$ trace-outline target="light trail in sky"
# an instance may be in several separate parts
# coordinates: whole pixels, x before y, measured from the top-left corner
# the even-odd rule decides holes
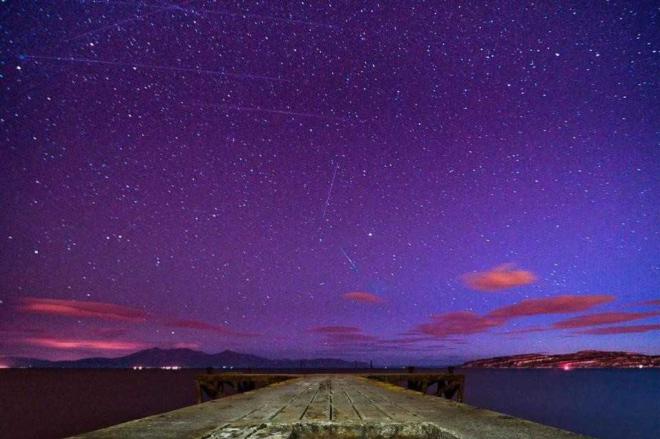
[[[251,19],[284,23],[299,25],[304,25],[316,27],[323,27],[331,29],[335,29],[340,28],[336,25],[305,20],[280,17],[269,15],[265,15],[242,12],[232,12],[196,7],[186,7],[189,2],[179,5],[174,4],[158,5],[138,4],[133,2],[123,1],[115,1],[111,4],[133,5],[143,8],[157,9],[153,13],[147,14],[140,18],[166,10],[185,12],[193,13],[200,16],[211,15],[217,15],[245,19]],[[136,21],[138,18],[123,20],[126,21]],[[111,27],[120,23],[116,23],[105,27]],[[108,3],[106,2],[94,2],[97,3]]]
[[[334,24],[322,23],[315,21],[304,20],[289,18],[279,17],[272,15],[255,14],[244,12],[234,12],[196,7],[187,7],[192,1],[187,2],[179,5],[171,4],[151,5],[140,3],[116,0],[112,2],[102,1],[94,1],[95,4],[117,5],[128,5],[148,9],[155,9],[155,11],[149,13],[138,17],[129,18],[85,33],[72,38],[70,41],[107,29],[129,22],[136,21],[151,15],[166,11],[172,11],[187,12],[195,14],[199,16],[218,15],[235,18],[269,21],[299,25],[318,27],[322,27],[330,29],[339,29],[340,27]]]
[[[181,5],[176,5],[156,6],[157,9],[152,12],[143,15],[135,16],[117,21],[113,23],[96,28],[77,35],[67,40],[67,42],[74,41],[109,29],[116,28],[124,24],[131,23],[168,10],[176,10],[187,4],[192,3],[193,0],[189,0]],[[149,7],[146,5],[139,5],[145,7]],[[123,2],[121,3],[125,4],[127,3]]]
[[[116,61],[101,60],[88,58],[48,56],[23,54],[18,57],[22,60],[47,61],[68,62],[86,64],[97,64],[124,67],[148,69],[177,72],[194,73],[208,75],[213,75],[244,79],[284,82],[289,82],[284,79],[270,76],[250,74],[245,74],[229,73],[224,71],[207,69],[182,67],[136,63],[132,63]]]
[[[266,113],[287,115],[328,120],[347,122],[347,120],[342,118],[334,117],[316,113],[298,112],[286,110],[272,109],[257,107],[235,106],[231,105],[209,104],[211,106],[221,109],[249,112],[262,112]]]
[[[350,265],[352,271],[357,273],[358,269],[357,265],[353,259],[351,258],[350,257],[343,247],[340,247],[340,249],[343,254],[348,261]]]
[[[330,185],[326,200],[324,206],[321,219],[321,223],[320,227],[322,227],[323,222],[325,219],[327,213],[327,209],[329,206],[333,189],[336,177],[339,167],[339,163],[336,163]]]
[[[290,24],[303,25],[318,27],[323,27],[331,29],[339,28],[335,25],[334,25],[310,21],[294,19],[289,19],[280,17],[247,13],[239,13],[198,8],[191,7],[187,8],[183,7],[178,7],[179,10],[194,12],[200,14],[219,15],[240,18],[244,19],[251,18],[257,20],[261,20],[286,23]]]

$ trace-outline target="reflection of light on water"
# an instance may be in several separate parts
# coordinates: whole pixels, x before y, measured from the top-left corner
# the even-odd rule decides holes
[[[564,364],[562,367],[562,368],[564,371],[568,371],[572,370],[571,365],[569,364]]]
[[[644,366],[640,364],[640,365],[637,366],[637,368],[642,369],[644,368]]]
[[[183,367],[179,366],[163,366],[159,368],[163,370],[179,370]],[[132,369],[134,370],[138,370],[149,369],[149,367],[139,365],[137,366],[133,366]]]

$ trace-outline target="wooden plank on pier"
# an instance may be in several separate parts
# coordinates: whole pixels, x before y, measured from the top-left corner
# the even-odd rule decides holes
[[[355,408],[345,388],[340,385],[335,385],[331,390],[332,407],[331,418],[331,422],[338,422],[342,423],[346,422],[353,423],[363,421],[358,412]]]
[[[497,439],[509,438],[524,439],[574,439],[580,436],[565,431],[429,395],[395,386],[383,380],[373,380],[362,376],[344,374],[340,375],[307,375],[274,384],[267,387],[189,407],[164,414],[138,420],[79,436],[86,439],[127,438],[159,439],[176,438],[202,439],[313,438],[390,438]]]
[[[296,398],[288,404],[282,407],[282,409],[272,418],[272,422],[282,424],[294,423],[300,421],[307,410],[308,406],[312,403],[319,391],[319,384],[315,381],[310,382],[304,381],[306,385],[302,387]]]

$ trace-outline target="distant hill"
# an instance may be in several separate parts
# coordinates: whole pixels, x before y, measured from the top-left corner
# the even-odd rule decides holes
[[[360,362],[354,362],[331,358],[294,360],[290,359],[274,360],[228,350],[214,354],[188,349],[168,349],[152,348],[121,357],[113,358],[95,357],[69,361],[52,361],[39,359],[16,357],[3,359],[11,367],[60,368],[131,368],[135,367],[156,368],[172,366],[177,366],[183,368],[198,368],[213,367],[219,369],[224,367],[243,368],[269,368],[273,369],[308,368],[367,368],[368,364]]]
[[[544,354],[531,354],[497,357],[466,362],[462,367],[469,368],[560,368],[565,369],[588,368],[635,368],[660,367],[660,356],[653,356],[636,353],[622,352],[596,351],[591,350],[565,354],[554,355]]]

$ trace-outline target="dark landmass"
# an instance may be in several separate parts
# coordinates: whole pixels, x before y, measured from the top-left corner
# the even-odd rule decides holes
[[[54,361],[30,358],[16,357],[6,358],[2,360],[10,367],[55,368],[155,368],[171,367],[180,368],[201,368],[212,367],[217,369],[232,368],[277,369],[310,368],[334,369],[349,368],[365,368],[369,366],[367,363],[328,358],[312,359],[290,359],[274,360],[228,350],[215,354],[209,354],[204,352],[187,349],[164,349],[154,348],[136,352],[126,356],[115,358],[98,357],[67,361]]]
[[[600,351],[587,350],[568,354],[551,355],[547,354],[527,354],[481,359],[467,362],[461,367],[468,368],[556,368],[566,369],[589,368],[645,368],[660,367],[660,356],[653,356],[636,353]]]

